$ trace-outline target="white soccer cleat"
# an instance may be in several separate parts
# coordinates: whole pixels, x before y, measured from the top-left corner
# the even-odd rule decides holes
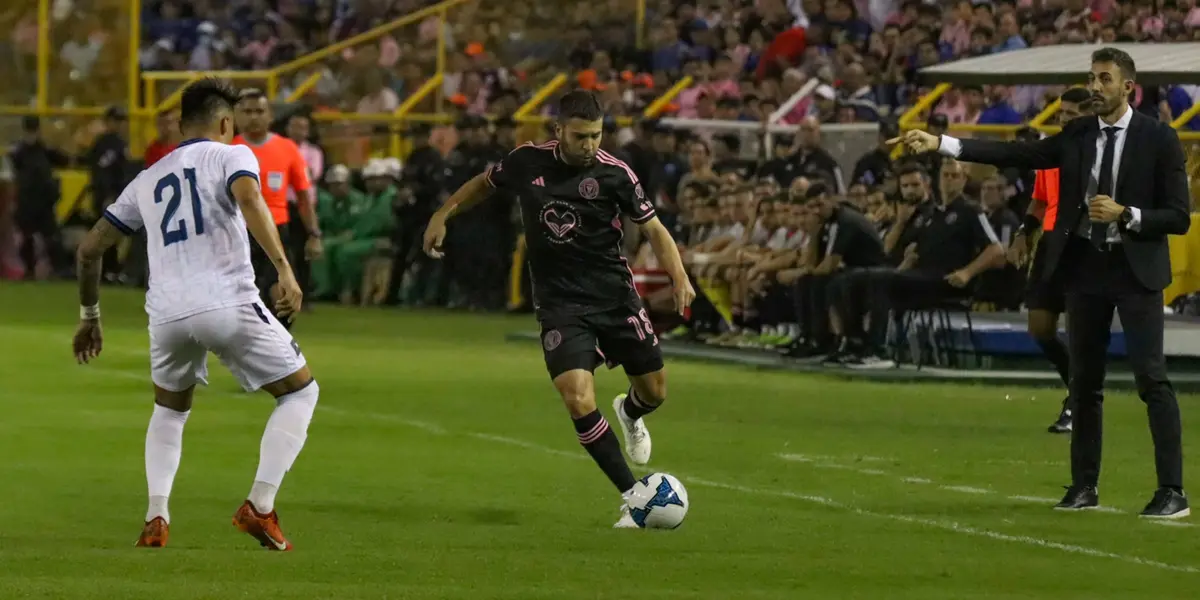
[[[650,460],[652,445],[650,435],[642,419],[631,420],[623,411],[623,403],[626,398],[626,394],[620,394],[613,400],[613,406],[624,436],[624,445],[625,451],[631,462],[640,466],[646,465]]]
[[[623,503],[621,507],[621,517],[613,526],[613,528],[630,528],[637,529],[639,527],[633,519],[628,504]]]

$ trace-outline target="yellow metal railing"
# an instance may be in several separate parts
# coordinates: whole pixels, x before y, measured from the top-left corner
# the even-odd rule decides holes
[[[1190,108],[1185,111],[1177,118],[1171,122],[1171,126],[1176,129],[1184,127],[1187,123],[1200,114],[1200,102],[1195,102]]]
[[[235,80],[260,80],[264,82],[264,90],[271,99],[277,98],[280,78],[327,59],[353,47],[377,40],[400,28],[433,16],[439,17],[438,38],[437,73],[443,73],[445,62],[445,25],[448,11],[472,0],[444,0],[438,4],[413,12],[394,20],[271,69],[250,71],[215,71],[211,72],[177,71],[148,71],[141,74],[141,78],[147,85],[145,106],[157,106],[157,81],[187,81],[197,77],[211,76]],[[320,81],[320,73],[309,75],[287,98],[300,99]]]

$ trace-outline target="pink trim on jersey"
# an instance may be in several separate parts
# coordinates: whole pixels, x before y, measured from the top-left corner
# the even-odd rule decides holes
[[[603,150],[598,150],[597,157],[600,162],[622,168],[628,175],[632,183],[636,185],[639,181],[634,172],[627,164],[619,159]]]
[[[543,150],[552,150],[557,146],[558,142],[556,139],[542,144],[535,144],[531,142],[525,142],[519,145],[510,152],[509,156],[516,152],[519,148],[528,147]],[[497,187],[492,178],[492,173],[495,168],[494,164],[485,171],[485,182],[493,188]]]

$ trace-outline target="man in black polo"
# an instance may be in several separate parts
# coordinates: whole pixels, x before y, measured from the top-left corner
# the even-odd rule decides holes
[[[986,270],[1003,264],[1005,253],[981,208],[961,195],[967,178],[964,166],[957,161],[945,159],[940,173],[941,203],[927,214],[916,218],[916,240],[905,248],[905,256],[897,270],[872,272],[867,283],[870,306],[870,328],[862,354],[842,361],[849,366],[863,368],[886,368],[895,366],[894,362],[884,356],[889,311],[900,312],[929,306],[943,300],[968,297],[971,292],[970,286],[975,277]],[[861,322],[860,315],[851,315],[849,320]]]
[[[825,183],[817,181],[809,187],[805,195],[805,202],[821,221],[819,232],[812,241],[815,264],[808,273],[796,280],[795,291],[796,311],[806,338],[789,351],[789,356],[802,357],[825,355],[834,350],[834,341],[830,326],[828,286],[834,277],[850,271],[878,266],[884,263],[883,243],[876,227],[853,206],[839,203]]]
[[[900,199],[895,205],[895,218],[883,237],[884,265],[849,271],[840,275],[830,282],[828,294],[835,319],[831,325],[836,337],[840,338],[834,351],[824,359],[826,364],[839,364],[851,358],[856,360],[866,352],[866,334],[863,323],[870,310],[869,298],[871,278],[878,272],[889,272],[899,267],[904,260],[906,250],[915,243],[921,226],[933,211],[936,203],[931,197],[929,176],[919,162],[909,161],[899,165],[895,172]]]

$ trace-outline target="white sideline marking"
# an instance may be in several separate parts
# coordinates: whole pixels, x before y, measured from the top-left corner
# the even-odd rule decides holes
[[[1054,504],[1060,500],[1052,497],[1031,496],[1025,495],[1014,495],[1007,498],[1018,501],[1042,504]]]
[[[974,486],[939,484],[933,480],[921,477],[901,476],[877,469],[866,469],[849,465],[818,461],[809,455],[785,454],[776,454],[778,458],[792,462],[801,462],[817,468],[849,471],[868,475],[893,477],[905,483],[925,485],[935,485],[940,489],[953,492],[977,495],[998,495],[1012,501],[1042,504],[1055,504],[1057,499],[1042,497],[1022,495],[1003,495],[989,489]],[[1093,511],[1114,514],[1126,514],[1121,509],[1105,506],[1099,506]]]
[[[786,453],[779,456],[786,457],[785,460],[790,460],[800,462],[895,462],[896,458],[890,458],[871,456],[849,455],[840,456],[828,455],[821,455],[799,454]]]
[[[947,485],[943,485],[938,488],[945,490],[971,494],[984,495],[993,493],[991,490],[982,488],[967,486]]]
[[[409,419],[386,413],[382,413],[358,411],[351,411],[331,406],[319,402],[317,408],[331,414],[336,414],[346,416],[366,417],[372,420],[377,420],[390,422],[404,425],[418,429],[437,435],[444,435],[449,434],[447,430],[439,425],[425,421]]]
[[[1200,573],[1200,568],[1184,565],[1175,565],[1131,555],[1118,554],[1083,546],[1062,543],[1029,536],[1012,535],[962,525],[956,522],[915,517],[901,514],[877,512],[855,507],[821,496],[807,495],[789,491],[747,487],[687,476],[681,477],[691,484],[753,495],[793,499],[847,511],[857,515],[930,527],[960,534],[1057,550],[1067,553],[1109,559],[1176,572]],[[586,459],[584,455],[513,438],[477,432],[466,432],[469,437],[510,445],[551,455],[576,459]],[[356,414],[373,418],[386,416],[388,421],[411,426],[427,431],[431,424],[440,435],[449,432],[441,426],[384,414],[332,409],[345,414]],[[94,371],[102,374],[148,381],[150,376],[119,370],[93,367]],[[1163,522],[1168,525],[1187,526],[1191,524]],[[237,396],[226,392],[216,392],[228,396]]]
[[[791,492],[747,487],[693,478],[689,478],[690,483],[756,495],[773,496],[796,499],[833,508],[843,509],[858,515],[927,526],[965,535],[1028,545],[1099,558],[1106,558],[1173,571],[1191,573],[1200,573],[1200,569],[1190,566],[1169,564],[1136,556],[1112,553],[1088,547],[1057,542],[1029,536],[1011,535],[963,525],[956,522],[922,518],[899,514],[883,513],[858,508],[840,503],[824,497],[799,494]]]

